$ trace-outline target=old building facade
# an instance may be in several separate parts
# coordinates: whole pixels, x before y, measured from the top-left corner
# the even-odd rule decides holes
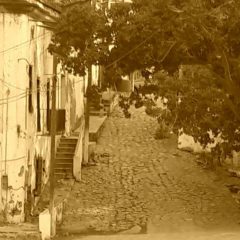
[[[48,48],[53,32],[53,26],[60,13],[59,9],[53,7],[36,0],[31,0],[9,1],[1,0],[0,3],[0,155],[1,189],[0,187],[1,200],[0,204],[1,210],[8,222],[24,222],[26,209],[24,209],[25,203],[31,199],[38,197],[47,181],[49,176],[50,150],[50,129],[49,124],[51,108],[51,89],[53,77],[57,76],[57,113],[58,117],[57,132],[58,134],[56,138],[57,143],[62,135],[67,136],[71,136],[72,132],[78,127],[83,118],[84,110],[84,92],[86,87],[85,78],[72,76],[64,72],[61,67],[49,53]]]

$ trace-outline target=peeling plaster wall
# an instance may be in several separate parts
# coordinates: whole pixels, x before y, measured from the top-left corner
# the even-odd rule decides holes
[[[50,157],[51,151],[51,140],[50,136],[37,136],[34,138],[34,142],[32,146],[30,146],[28,147],[33,149],[33,151],[31,151],[31,158],[32,160],[29,166],[28,165],[28,170],[32,172],[31,176],[30,185],[32,192],[36,187],[36,172],[35,159],[37,156],[41,156],[44,162],[43,167],[45,171],[43,173],[43,180],[42,185],[45,185],[47,182],[49,177],[50,171],[50,163],[51,155]],[[56,149],[60,139],[60,135],[56,136]]]
[[[180,133],[178,137],[178,147],[179,149],[195,153],[207,152],[211,152],[211,149],[216,146],[216,144],[221,142],[223,141],[220,136],[215,138],[214,138],[212,133],[210,132],[212,131],[209,132],[210,138],[214,139],[214,142],[210,144],[209,143],[205,149],[203,149],[203,148],[199,142],[195,142],[193,137],[184,133],[181,130]],[[232,158],[226,157],[228,158],[224,159],[224,163],[225,163],[230,166],[236,168],[240,168],[240,152],[237,152],[233,151],[233,156]]]
[[[8,175],[8,189],[5,190],[0,187],[0,208],[4,213],[9,222],[23,222],[25,217],[24,212],[24,205],[27,199],[27,188],[31,190],[32,196],[36,185],[36,171],[35,160],[38,156],[42,158],[44,162],[43,184],[46,183],[49,175],[50,151],[50,137],[47,131],[47,82],[52,83],[53,72],[53,57],[48,53],[47,48],[51,39],[51,32],[39,26],[40,22],[32,21],[27,15],[6,13],[0,13],[0,52],[5,51],[0,57],[0,99],[5,99],[1,101],[6,104],[6,90],[10,89],[8,109],[8,125],[7,122],[7,105],[0,102],[0,172],[1,175],[0,184],[4,174]],[[66,119],[65,126],[67,135],[71,134],[77,126],[84,113],[84,89],[86,86],[86,78],[78,77],[66,74],[64,84],[59,83],[58,90],[60,96],[57,100],[57,108],[61,108],[66,109]],[[28,77],[29,64],[33,65],[33,72],[32,76],[33,84],[32,96],[33,112],[29,113],[27,90],[29,87],[29,75]],[[41,130],[37,131],[37,78],[40,78],[40,114]],[[56,148],[60,137],[60,136],[56,136]],[[5,154],[8,161],[5,163]]]
[[[86,78],[75,76],[68,74],[67,74],[66,78],[66,82],[67,82],[65,90],[66,98],[65,106],[66,112],[66,122],[65,126],[67,135],[71,135],[71,134],[78,126],[80,118],[84,115],[84,82]]]
[[[49,172],[50,148],[50,138],[45,135],[47,131],[46,120],[46,102],[47,98],[46,89],[47,80],[52,77],[53,71],[53,57],[46,51],[51,38],[51,33],[43,28],[36,26],[42,23],[29,20],[28,15],[5,13],[0,13],[0,52],[4,51],[0,56],[0,97],[2,100],[0,106],[0,161],[1,181],[4,174],[8,175],[8,190],[1,189],[1,197],[0,206],[6,217],[9,222],[20,222],[24,221],[24,204],[26,200],[26,192],[27,186],[31,185],[31,190],[35,189],[35,170],[34,161],[35,157],[39,155],[45,160],[46,168],[46,172],[43,179],[45,183]],[[26,92],[29,85],[29,80],[28,71],[29,67],[28,63],[33,64],[33,93],[32,95],[34,112],[29,114],[28,107],[28,98]],[[37,103],[37,76],[40,80],[40,89],[41,131],[37,133],[37,113],[36,109]],[[6,91],[10,89],[8,109],[8,114],[7,116]]]
[[[7,98],[7,91],[9,88],[9,105],[6,100],[2,101],[1,113],[2,119],[1,123],[2,127],[1,144],[1,179],[5,173],[8,177],[8,188],[4,190],[1,187],[1,209],[4,210],[7,220],[11,222],[19,222],[24,220],[25,181],[26,161],[26,137],[24,133],[26,122],[25,108],[26,104],[26,83],[27,71],[26,63],[17,60],[20,58],[27,58],[28,47],[27,43],[15,48],[12,47],[27,40],[25,36],[28,30],[28,18],[23,15],[18,15],[6,13],[0,13],[0,29],[1,34],[0,51],[6,50],[0,55],[1,96],[2,100]]]
[[[99,73],[99,66],[97,65],[92,65],[92,85],[97,85],[98,87]]]

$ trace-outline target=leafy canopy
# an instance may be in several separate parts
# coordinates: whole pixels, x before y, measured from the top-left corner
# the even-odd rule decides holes
[[[90,3],[86,2],[74,5],[70,7],[65,9],[62,14],[56,27],[56,32],[49,47],[50,52],[58,55],[67,69],[75,74],[85,75],[85,71],[88,66],[93,64],[97,64],[103,58],[108,54],[108,34],[108,28],[106,24],[107,20],[106,16],[103,11],[96,10],[92,7]]]
[[[112,77],[116,71],[117,75],[128,74],[135,70],[144,70],[153,66],[157,73],[162,68],[172,76],[177,71],[180,65],[205,65],[203,73],[201,67],[195,71],[199,73],[196,77],[185,77],[180,81],[175,77],[154,77],[160,81],[154,83],[150,91],[154,91],[158,96],[166,95],[169,100],[168,107],[171,112],[171,116],[177,116],[176,127],[183,129],[204,145],[212,141],[207,133],[211,129],[215,135],[221,133],[223,138],[228,144],[228,151],[239,148],[240,96],[240,0],[133,0],[132,4],[121,3],[113,5],[111,9],[101,8],[94,9],[89,3],[76,4],[68,8],[64,8],[62,15],[56,27],[56,32],[49,47],[50,51],[57,54],[69,71],[73,70],[75,74],[85,75],[86,68],[92,64],[100,64],[104,65],[108,74]],[[141,97],[135,96],[139,107],[143,104]],[[179,94],[183,97],[181,103],[177,105]]]

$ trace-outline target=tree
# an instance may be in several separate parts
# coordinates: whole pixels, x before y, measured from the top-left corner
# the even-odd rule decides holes
[[[135,16],[134,21],[142,24],[142,26],[147,26],[144,30],[149,29],[154,27],[148,25],[148,18],[152,24],[156,22],[158,26],[163,26],[158,33],[151,35],[151,31],[147,34],[151,36],[144,49],[147,59],[145,67],[154,66],[157,71],[162,68],[166,70],[170,74],[174,74],[178,69],[181,64],[199,65],[204,66],[197,70],[199,76],[191,77],[184,77],[181,81],[175,76],[161,78],[161,81],[153,83],[139,90],[142,96],[149,92],[149,86],[159,96],[165,96],[169,99],[168,106],[172,116],[169,119],[169,114],[162,114],[152,102],[152,110],[149,112],[149,99],[133,96],[126,105],[122,104],[128,107],[133,100],[144,101],[148,107],[147,111],[160,119],[160,123],[164,119],[170,123],[175,122],[176,129],[183,128],[185,133],[193,136],[195,140],[200,142],[203,147],[212,142],[209,133],[210,129],[215,137],[220,134],[224,142],[217,145],[213,151],[214,154],[221,150],[225,154],[231,154],[233,150],[240,151],[239,142],[240,138],[239,133],[239,110],[240,105],[239,98],[239,47],[240,39],[239,30],[240,18],[239,14],[240,6],[238,1],[212,1],[208,0],[196,1],[185,1],[180,4],[175,1],[162,1],[147,3],[147,8],[140,0],[134,2],[137,4]],[[137,67],[141,67],[141,62],[138,63],[138,54],[136,50],[129,58],[135,58]],[[179,93],[181,93],[181,103],[177,104],[179,97]],[[132,29],[132,35],[135,41],[135,33]],[[168,41],[174,44],[166,47]],[[141,13],[145,13],[146,18],[145,20]],[[201,72],[204,68],[205,74]],[[160,76],[155,76],[156,80]],[[160,10],[164,10],[162,14]],[[151,55],[152,51],[155,55]],[[177,122],[175,120],[177,114]],[[128,62],[126,57],[125,61]]]
[[[58,55],[63,64],[69,72],[83,76],[86,74],[86,69],[93,64],[97,64],[108,55],[109,48],[108,50],[109,43],[108,38],[110,37],[106,23],[108,21],[103,11],[94,9],[89,2],[84,2],[79,4],[75,4],[67,8],[64,8],[56,28],[56,32],[49,47],[50,52]]]
[[[169,35],[171,26],[175,24],[174,13],[167,11],[167,5],[169,1],[147,1],[137,0],[130,4],[118,4],[112,7],[108,15],[111,20],[112,18],[111,32],[114,37],[114,46],[108,59],[109,63],[114,62],[127,75],[135,70],[144,69],[154,66],[158,70],[161,66],[161,60],[164,58],[165,50],[175,45],[175,40]]]
[[[161,90],[176,89],[169,92],[169,101],[168,106],[173,115],[181,109],[182,115],[177,116],[181,127],[188,123],[188,129],[185,125],[185,130],[203,143],[211,142],[206,133],[210,127],[216,133],[220,131],[230,143],[230,148],[235,149],[238,144],[238,129],[240,118],[239,112],[240,100],[239,63],[240,55],[240,2],[236,0],[187,0],[183,1],[177,0],[154,0],[150,1],[140,0],[133,0],[133,4],[116,4],[109,10],[104,9],[94,10],[87,3],[64,11],[57,27],[58,31],[53,40],[50,50],[57,53],[69,70],[74,69],[74,73],[85,74],[86,65],[99,63],[106,67],[106,71],[115,70],[124,74],[128,74],[137,69],[144,71],[148,68],[154,67],[156,73],[163,68],[172,76],[182,64],[202,65],[208,74],[200,74],[196,79],[187,77],[183,81],[179,82],[176,77],[165,77],[160,89],[158,83],[153,84],[159,88],[158,95],[162,94]],[[176,107],[177,96],[178,92],[182,92],[183,100],[180,106]],[[217,119],[209,121],[214,115]],[[197,121],[197,117],[201,117],[201,121]],[[140,97],[133,96],[141,101]],[[111,51],[108,44],[112,45]]]

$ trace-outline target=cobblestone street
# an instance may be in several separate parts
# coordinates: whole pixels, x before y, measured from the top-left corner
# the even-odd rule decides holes
[[[134,227],[143,233],[201,231],[213,231],[221,229],[228,231],[240,229],[240,212],[239,207],[232,197],[229,191],[224,185],[220,177],[213,171],[205,170],[194,161],[195,155],[177,150],[177,141],[173,135],[171,139],[159,140],[154,140],[154,133],[157,126],[156,121],[145,114],[143,109],[134,110],[131,119],[125,119],[117,108],[114,113],[106,120],[103,131],[96,147],[96,152],[99,157],[97,165],[83,168],[82,181],[75,184],[69,198],[64,215],[63,229],[72,228],[104,232],[114,232],[125,231]]]

